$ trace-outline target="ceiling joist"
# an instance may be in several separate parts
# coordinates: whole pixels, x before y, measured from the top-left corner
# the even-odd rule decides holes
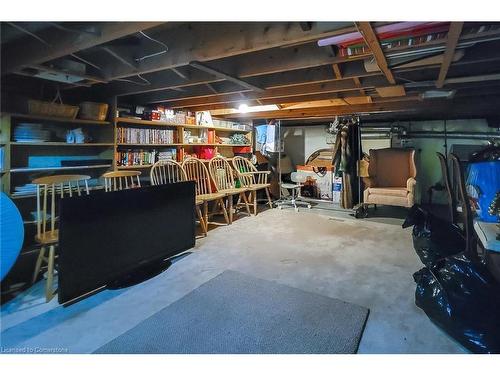
[[[53,34],[52,38],[43,39],[46,44],[34,39],[25,42],[21,48],[14,44],[2,50],[2,75],[13,72],[27,65],[40,64],[59,58],[70,55],[79,51],[103,44],[111,41],[140,31],[149,29],[162,24],[161,22],[105,22],[97,24],[100,34],[98,35],[84,34],[69,32],[65,34],[59,30]]]
[[[168,46],[168,52],[156,58],[142,61],[139,67],[139,71],[143,74],[187,65],[192,61],[204,62],[284,46],[296,43],[304,44],[326,36],[338,35],[355,29],[347,22],[314,22],[309,31],[303,31],[298,22],[227,22],[222,28],[217,22],[210,23],[184,23],[152,36]],[[136,74],[132,69],[122,66],[111,66],[108,72],[108,78],[113,79],[126,77]]]
[[[193,61],[188,64],[197,69],[213,75],[222,79],[227,80],[241,86],[253,91],[260,92],[264,92],[264,88],[258,87],[238,78],[227,74],[218,70],[212,68],[204,64],[197,61]]]
[[[379,67],[386,77],[390,84],[394,84],[396,83],[395,79],[389,67],[385,56],[382,50],[378,39],[370,23],[371,22],[355,22],[356,26],[363,37],[366,43],[372,52],[375,59]]]
[[[458,43],[463,26],[463,22],[451,22],[447,37],[446,47],[438,78],[436,82],[436,88],[442,88],[447,74],[455,53],[455,49]]]

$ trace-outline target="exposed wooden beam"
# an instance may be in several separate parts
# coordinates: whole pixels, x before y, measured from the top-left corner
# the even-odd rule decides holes
[[[258,87],[238,78],[227,74],[197,61],[190,61],[189,65],[199,70],[201,70],[207,73],[212,74],[220,78],[230,81],[248,89],[259,92],[264,92],[264,88]]]
[[[361,87],[362,85],[359,77],[354,77],[353,79],[356,86],[357,87]],[[359,90],[362,95],[366,95],[365,90],[361,88],[360,90]]]
[[[218,92],[213,86],[211,83],[206,83],[206,85],[210,90],[212,92],[215,94],[218,94]]]
[[[172,68],[171,70],[179,77],[183,79],[184,80],[188,81],[189,79],[189,77],[181,72],[180,71],[180,70],[176,68]]]
[[[339,64],[335,63],[333,64],[332,65],[332,69],[333,67],[334,74],[337,79],[342,79],[342,73],[340,69]]]
[[[319,108],[291,109],[287,109],[254,113],[238,114],[231,114],[223,117],[237,119],[242,119],[273,118],[280,119],[323,118],[338,115],[372,113],[390,113],[392,116],[398,113],[404,113],[408,115],[412,115],[420,113],[426,114],[430,116],[438,114],[442,116],[445,113],[460,113],[464,115],[474,114],[479,115],[495,113],[495,109],[500,103],[500,96],[495,96],[489,103],[482,98],[461,98],[457,100],[445,100],[441,99],[425,100],[404,100],[381,102],[376,102],[360,105],[323,107]]]
[[[39,64],[65,56],[67,56],[79,51],[103,44],[116,39],[163,24],[162,22],[106,22],[96,24],[100,31],[100,36],[85,34],[70,33],[64,34],[59,31],[53,34],[49,37],[43,38],[48,44],[43,44],[36,40],[26,41],[20,49],[16,42],[2,48],[2,74],[10,73],[26,65]]]
[[[360,60],[365,58],[364,56],[344,57],[336,57],[326,49],[318,49],[316,45],[310,44],[305,44],[291,48],[277,48],[227,58],[210,61],[210,65],[217,69],[245,79],[251,83],[261,87],[269,87],[291,85],[306,81],[306,79],[300,80],[300,76],[311,75],[313,70],[325,68],[325,77],[310,78],[314,81],[329,80],[331,76],[331,63],[342,64],[343,79],[358,77],[364,77],[383,74],[380,70],[373,72],[367,72]],[[185,87],[207,83],[215,83],[222,80],[214,76],[205,75],[198,71],[193,71],[188,82],[178,77],[153,79],[150,86],[139,86],[117,82],[109,83],[105,89],[109,96],[137,94],[143,92],[163,90],[172,87]],[[452,64],[455,65],[480,63],[482,54],[474,55],[474,49],[470,53],[473,59],[468,61],[469,51],[465,58]],[[424,69],[426,67],[408,67],[404,65],[390,70],[401,72]],[[288,72],[293,75],[293,71],[312,67],[309,71],[301,72],[297,79],[293,79],[288,82]],[[462,35],[460,41],[479,41],[478,36]],[[276,74],[283,73],[283,82],[278,82]],[[412,49],[395,47],[392,51],[398,50],[399,52]],[[498,57],[489,52],[492,58],[488,61],[497,61]],[[498,36],[498,33],[484,32],[488,36]],[[441,61],[436,65],[431,60],[429,66],[438,66]],[[262,78],[258,80],[247,79],[258,76]],[[439,42],[444,45],[444,41]]]
[[[102,45],[101,49],[106,52],[117,60],[121,62],[123,64],[131,68],[136,70],[137,69],[137,65],[136,63],[125,58],[118,53],[114,51],[111,47],[103,46]]]
[[[446,42],[446,48],[444,54],[443,62],[442,62],[436,85],[437,88],[442,88],[449,68],[453,59],[455,53],[455,49],[459,40],[462,30],[464,22],[452,22],[449,29]]]
[[[238,119],[247,118],[270,118],[283,119],[290,118],[313,117],[321,117],[331,115],[356,114],[363,112],[400,111],[407,111],[416,110],[416,106],[422,103],[416,100],[411,102],[367,103],[369,104],[355,105],[337,105],[326,107],[300,108],[292,109],[284,108],[280,110],[255,113],[246,113],[232,114],[225,117]]]
[[[139,67],[141,73],[146,73],[188,65],[190,61],[198,61],[202,62],[254,52],[287,45],[294,43],[306,43],[314,41],[326,36],[343,34],[354,30],[348,22],[314,22],[310,31],[303,31],[298,22],[228,22],[223,24],[214,22],[210,23],[184,23],[153,35],[157,39],[168,45],[169,49],[167,53],[156,58],[142,61]],[[107,76],[111,79],[126,77],[135,74],[132,69],[122,66],[110,66]]]
[[[395,79],[391,71],[388,66],[387,61],[383,52],[380,45],[378,38],[375,33],[370,23],[371,22],[355,22],[356,25],[359,31],[362,35],[366,43],[372,52],[375,59],[379,67],[386,77],[390,84],[394,84],[396,83]]]
[[[258,93],[249,91],[245,92],[245,97],[249,99],[265,99],[300,96],[325,93],[342,92],[359,91],[360,88],[355,85],[351,80],[335,80],[331,81],[318,83],[306,83],[299,85],[288,87],[280,87],[272,89],[267,89],[266,91]],[[169,97],[163,91],[141,95],[136,98],[136,102],[145,104],[150,103],[168,103],[169,106],[176,107],[188,107],[219,103],[228,103],[241,100],[241,92],[228,92],[215,95],[211,93],[190,97],[186,97],[181,99]],[[372,88],[386,84],[385,78],[381,76],[377,76],[364,79],[362,88]]]

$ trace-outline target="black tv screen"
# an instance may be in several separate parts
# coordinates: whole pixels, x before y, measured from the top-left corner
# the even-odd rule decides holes
[[[59,277],[58,302],[64,304],[100,289],[137,269],[166,259],[193,247],[195,243],[195,219],[194,214],[195,190],[193,181],[166,185],[146,187],[113,192],[99,192],[84,196],[60,199],[60,209],[58,273]]]

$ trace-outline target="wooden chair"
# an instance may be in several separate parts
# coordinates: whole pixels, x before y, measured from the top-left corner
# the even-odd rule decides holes
[[[164,161],[157,161],[152,167],[150,171],[150,179],[152,185],[158,185],[175,183],[179,182],[188,181],[187,175],[181,165],[177,162],[173,160],[168,160]],[[205,237],[207,234],[208,229],[201,211],[200,206],[203,205],[203,200],[196,197],[195,203],[196,213]]]
[[[459,197],[462,208],[462,214],[464,230],[464,234],[466,238],[466,245],[465,250],[471,257],[477,257],[477,249],[475,239],[473,224],[473,215],[469,199],[466,188],[464,175],[459,158],[451,152],[449,156],[452,162],[453,168],[457,181]]]
[[[267,181],[271,171],[258,171],[256,167],[252,164],[250,160],[240,156],[235,156],[232,160],[233,166],[242,185],[250,190],[251,199],[253,199],[254,216],[257,214],[257,191],[261,190],[265,190],[268,201],[269,207],[272,208],[272,202],[269,190],[271,184]]]
[[[441,167],[443,179],[443,182],[445,186],[447,197],[448,202],[450,219],[451,223],[456,223],[456,202],[453,194],[448,166],[446,158],[442,153],[437,152],[437,154]]]
[[[105,185],[105,191],[107,192],[120,190],[138,187],[141,187],[141,185],[139,177],[141,173],[140,171],[114,171],[103,174]]]
[[[36,213],[37,233],[35,237],[35,241],[42,246],[37,259],[33,276],[33,283],[35,282],[42,267],[42,262],[46,262],[48,271],[45,290],[46,302],[50,301],[56,293],[53,289],[53,280],[56,254],[55,253],[55,246],[57,245],[59,232],[56,228],[56,221],[57,217],[56,206],[56,199],[61,199],[67,196],[72,197],[74,193],[81,197],[82,191],[89,195],[88,182],[91,176],[83,175],[57,175],[38,178],[32,181],[37,187],[37,209]],[[48,208],[48,201],[50,198],[50,208]],[[49,250],[46,257],[47,246]]]
[[[251,215],[248,200],[246,194],[249,190],[247,187],[236,188],[234,179],[233,170],[227,160],[221,156],[217,156],[210,160],[209,165],[210,174],[214,182],[218,192],[223,193],[228,197],[229,220],[231,224],[233,220],[233,196],[239,195],[238,206],[242,199],[249,215]]]
[[[183,161],[182,166],[188,180],[196,182],[196,200],[201,200],[203,203],[203,214],[205,226],[205,230],[208,230],[209,219],[208,210],[208,202],[215,202],[216,207],[220,206],[225,219],[226,223],[230,225],[230,222],[227,211],[224,204],[223,198],[227,195],[220,192],[214,192],[211,179],[208,170],[202,161],[196,158],[188,158]]]

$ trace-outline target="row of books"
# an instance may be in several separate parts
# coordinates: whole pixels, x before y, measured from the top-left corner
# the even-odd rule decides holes
[[[159,129],[137,128],[127,128],[123,127],[121,128],[117,128],[117,143],[144,144],[168,144],[176,142],[176,131],[171,129]]]
[[[149,165],[153,164],[158,161],[165,160],[177,160],[177,151],[174,147],[170,149],[162,150],[161,151],[155,150],[124,150],[116,152],[116,156],[117,166],[130,166]]]

